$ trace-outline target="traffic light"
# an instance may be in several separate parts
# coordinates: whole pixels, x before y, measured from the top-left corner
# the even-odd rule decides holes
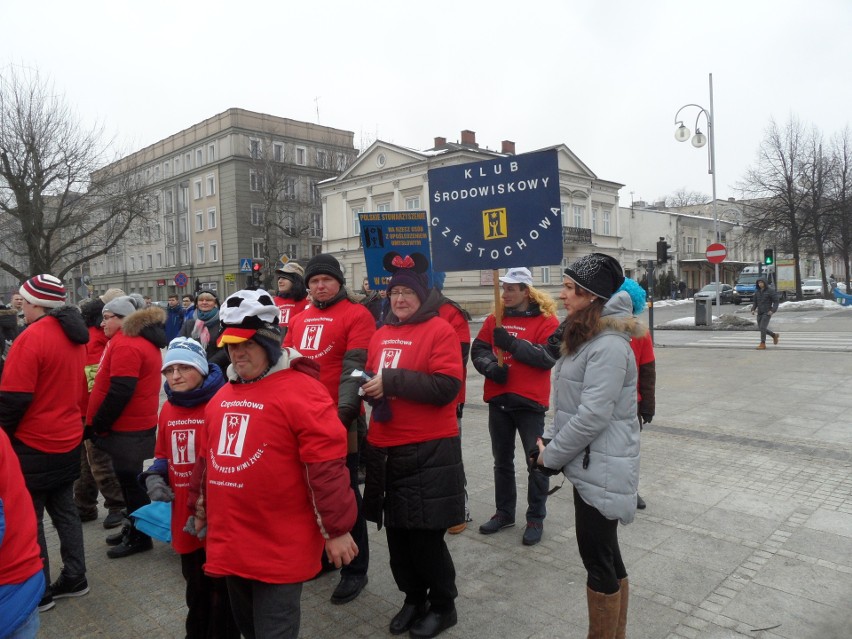
[[[668,251],[671,247],[665,240],[662,236],[657,243],[657,263],[662,264],[666,263],[672,258]]]
[[[262,270],[264,266],[264,260],[260,258],[256,258],[252,260],[252,287],[260,287],[262,282],[263,275]]]
[[[768,249],[764,249],[764,259],[763,264],[769,266],[774,264],[774,249],[770,248],[766,248]]]

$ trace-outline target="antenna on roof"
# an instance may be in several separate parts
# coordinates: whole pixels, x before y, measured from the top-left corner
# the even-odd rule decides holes
[[[317,123],[320,124],[319,106],[319,102],[320,96],[316,96],[314,100],[315,102],[316,107]]]

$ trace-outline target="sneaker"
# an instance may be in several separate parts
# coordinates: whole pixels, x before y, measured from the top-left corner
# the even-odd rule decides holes
[[[757,346],[757,350],[765,350],[766,348],[766,347],[765,343],[761,343]]]
[[[89,587],[85,576],[76,577],[67,575],[62,571],[59,577],[50,587],[50,592],[53,599],[57,599],[83,596],[89,592]]]
[[[543,524],[540,522],[528,521],[524,532],[522,541],[523,545],[530,546],[536,545],[541,541],[543,530]]]
[[[38,604],[38,608],[39,612],[44,612],[49,610],[55,607],[55,603],[51,595],[48,591],[42,598]]]
[[[80,522],[84,523],[97,520],[98,516],[98,510],[90,511],[85,511],[81,510],[77,512],[79,512]]]
[[[505,528],[511,527],[515,525],[514,520],[510,520],[505,518],[499,514],[495,514],[490,520],[479,527],[479,532],[482,534],[494,534]]]
[[[459,524],[448,528],[447,532],[454,535],[459,534],[465,530],[467,525],[465,521]]]
[[[779,335],[780,334],[776,333],[772,336],[774,346],[775,345],[777,345],[779,341]]]
[[[104,529],[110,529],[115,528],[123,524],[124,518],[124,511],[111,511],[104,520],[102,525]]]

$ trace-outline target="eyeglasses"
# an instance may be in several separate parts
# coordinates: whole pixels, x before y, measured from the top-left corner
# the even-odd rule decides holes
[[[121,319],[121,316],[120,316],[113,314],[102,314],[102,318],[104,322],[117,318]]]
[[[162,370],[162,374],[167,377],[173,376],[176,372],[182,376],[193,370],[195,370],[194,367],[187,365],[174,365]]]
[[[198,298],[197,301],[200,302],[207,302],[214,303],[216,299],[212,298]]]
[[[388,295],[391,297],[397,297],[409,299],[417,296],[413,290],[407,289],[393,289]]]

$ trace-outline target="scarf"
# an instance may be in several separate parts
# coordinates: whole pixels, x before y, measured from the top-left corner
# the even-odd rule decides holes
[[[221,387],[226,383],[221,369],[215,364],[209,364],[209,373],[200,387],[189,391],[181,392],[174,391],[169,387],[168,382],[164,383],[164,390],[167,396],[167,400],[177,406],[186,407],[194,407],[202,404],[206,404]]]
[[[213,308],[212,310],[204,312],[196,310],[196,319],[191,333],[191,337],[196,340],[206,349],[210,341],[210,335],[209,328],[213,326],[218,320],[219,308]]]

